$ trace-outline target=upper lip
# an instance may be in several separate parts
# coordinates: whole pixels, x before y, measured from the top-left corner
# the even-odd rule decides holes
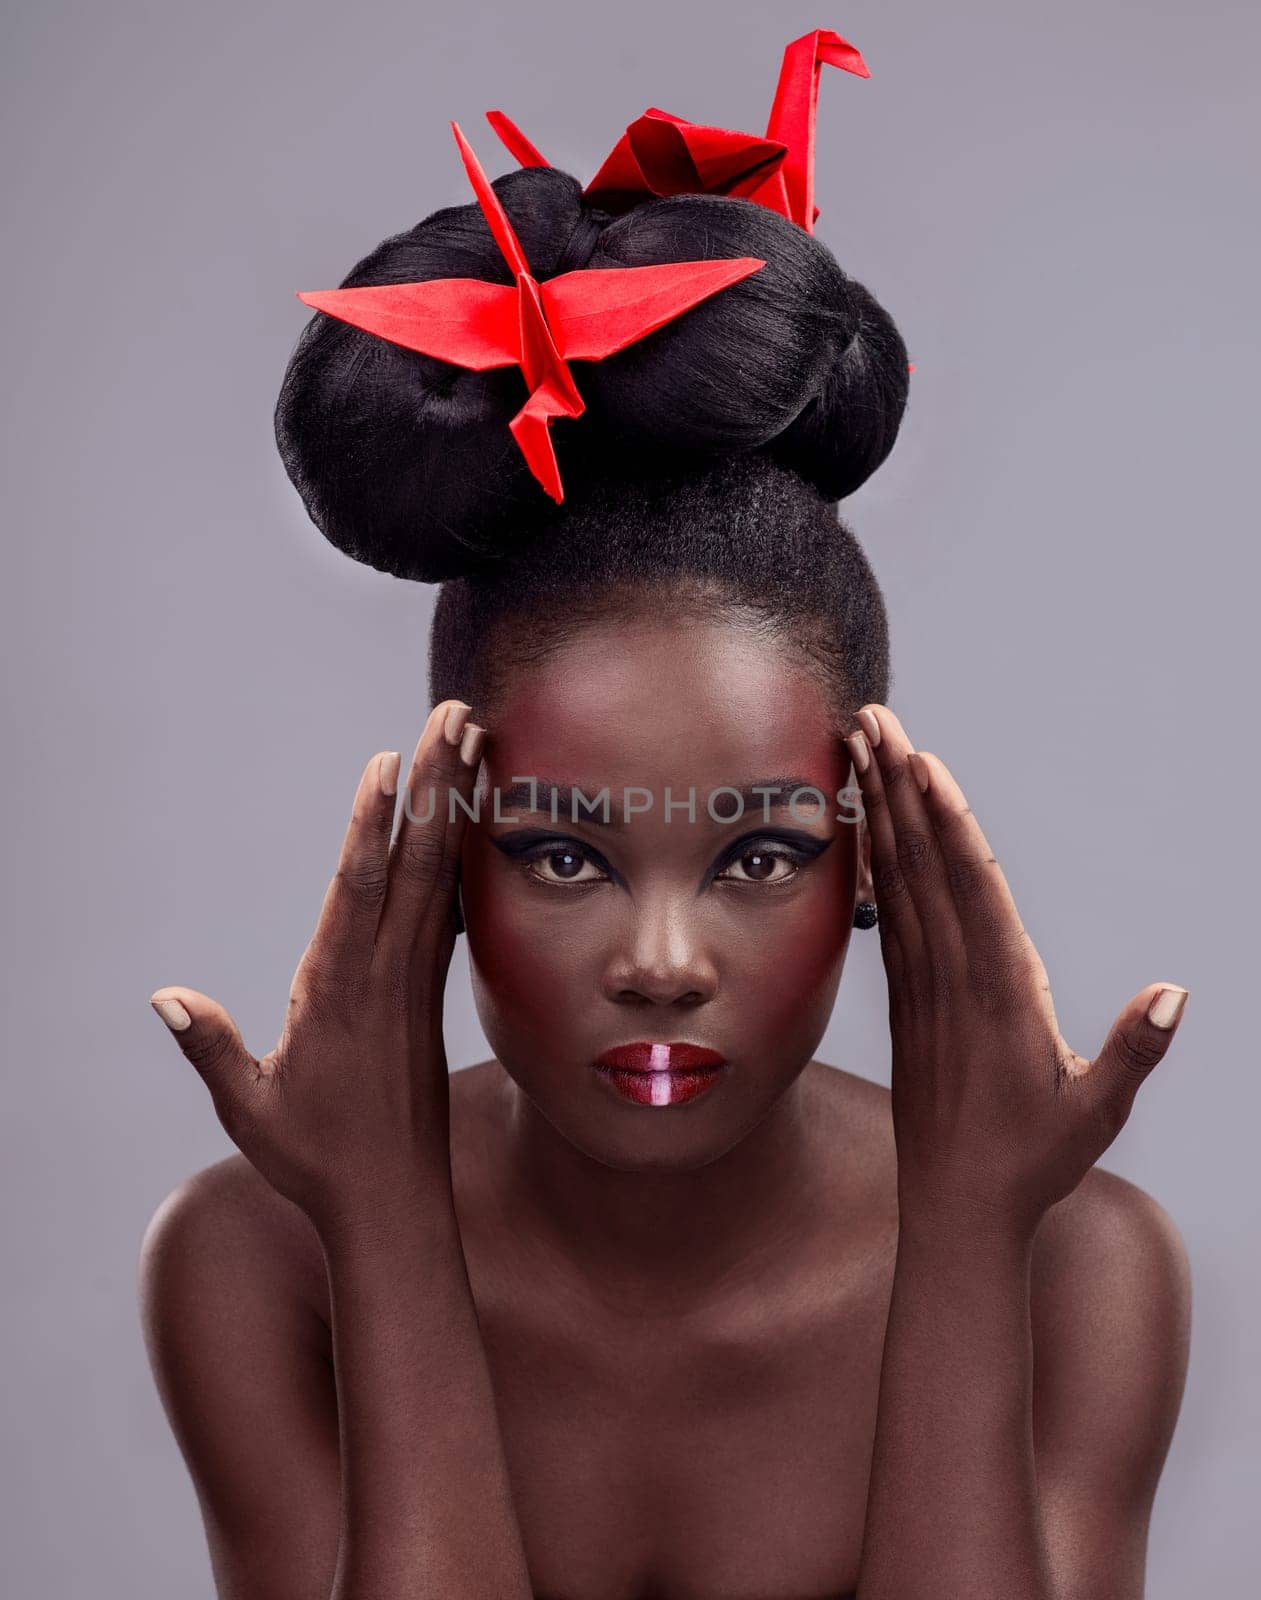
[[[652,1071],[652,1055],[654,1048],[668,1051],[667,1063],[670,1070],[684,1070],[725,1065],[725,1059],[721,1053],[709,1048],[686,1042],[659,1042],[640,1041],[612,1047],[596,1058],[596,1064],[617,1069],[645,1072]]]

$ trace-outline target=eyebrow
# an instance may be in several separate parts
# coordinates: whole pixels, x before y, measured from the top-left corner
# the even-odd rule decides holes
[[[657,795],[653,790],[653,806],[647,810],[635,810],[631,818],[617,815],[626,799],[616,803],[612,785],[578,785],[538,779],[531,782],[515,782],[499,790],[499,811],[519,808],[572,822],[576,821],[619,831],[637,816],[650,816],[657,810]],[[761,779],[743,786],[721,785],[702,791],[692,784],[680,794],[670,792],[671,818],[688,819],[687,800],[694,790],[696,816],[723,825],[746,819],[744,814],[751,808],[760,816],[788,809],[793,792],[804,789],[828,796],[806,777],[793,776]],[[630,784],[623,787],[631,792],[632,802],[648,786]],[[608,791],[610,816],[603,815],[605,807],[599,796]],[[712,794],[718,818],[711,817],[707,803]],[[739,795],[743,812],[736,816],[735,795]]]

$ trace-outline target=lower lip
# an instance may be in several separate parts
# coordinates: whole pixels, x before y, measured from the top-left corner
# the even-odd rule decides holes
[[[693,1100],[715,1086],[723,1077],[723,1067],[680,1070],[636,1071],[597,1065],[595,1071],[624,1098],[638,1104],[653,1106],[670,1106]]]

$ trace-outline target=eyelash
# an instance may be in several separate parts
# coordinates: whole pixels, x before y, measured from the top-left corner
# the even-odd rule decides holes
[[[777,889],[795,880],[801,868],[814,859],[813,853],[772,838],[753,837],[742,841],[729,853],[712,881],[732,882],[751,887]],[[520,853],[514,862],[528,878],[549,888],[588,888],[597,883],[612,881],[608,876],[565,880],[545,877],[533,870],[534,864],[567,854],[591,865],[599,865],[595,853],[568,842],[546,841]],[[744,878],[725,878],[721,875],[735,864],[753,855],[758,855],[784,861],[794,867],[792,872],[767,880]]]

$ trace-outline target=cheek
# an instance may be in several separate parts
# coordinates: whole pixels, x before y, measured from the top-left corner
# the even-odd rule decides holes
[[[481,849],[466,848],[462,863],[462,895],[468,929],[468,951],[481,1009],[488,1007],[505,1024],[540,1037],[553,1037],[571,1011],[580,990],[590,993],[592,973],[579,942],[562,936],[540,939],[537,915],[532,916],[525,895],[505,883],[502,862],[486,858]]]
[[[815,1035],[826,1027],[842,972],[852,929],[852,912],[857,866],[838,852],[835,860],[818,870],[809,891],[767,923],[765,935],[757,939],[730,979],[755,1030],[773,1049],[804,1036]]]

